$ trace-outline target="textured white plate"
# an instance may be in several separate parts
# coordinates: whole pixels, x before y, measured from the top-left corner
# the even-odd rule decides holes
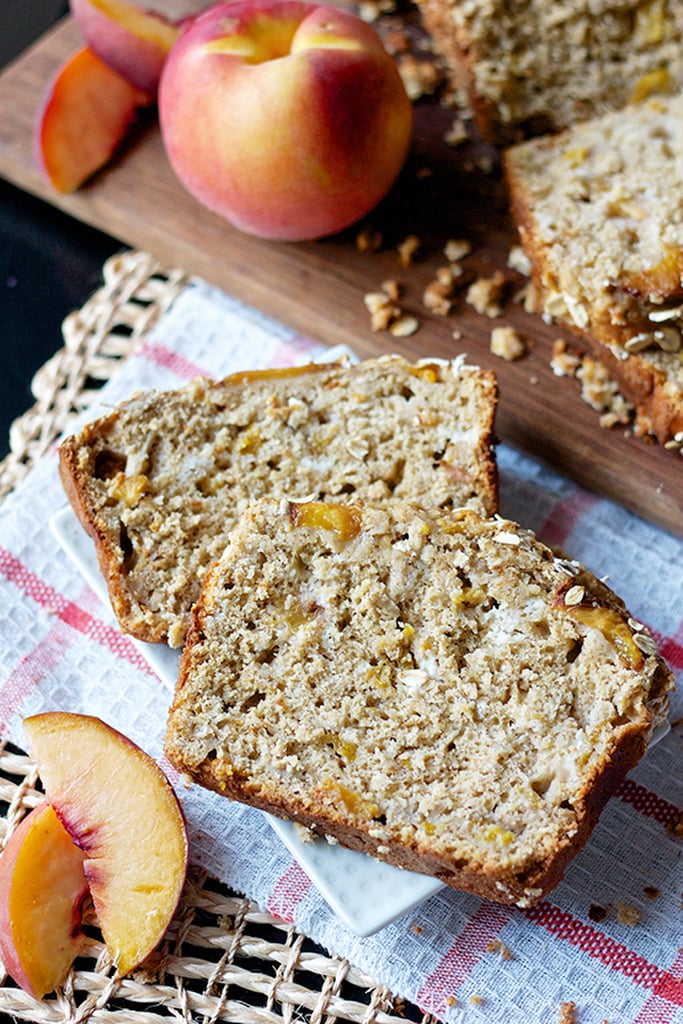
[[[364,937],[374,933],[424,900],[441,888],[443,884],[432,878],[395,868],[366,855],[317,839],[312,842],[303,842],[295,825],[266,814],[267,819],[303,869],[335,912],[354,933]],[[51,517],[50,527],[59,544],[98,596],[108,604],[106,588],[98,567],[93,544],[81,527],[71,509],[67,507]],[[133,641],[147,662],[172,692],[176,682],[180,652],[162,645]]]

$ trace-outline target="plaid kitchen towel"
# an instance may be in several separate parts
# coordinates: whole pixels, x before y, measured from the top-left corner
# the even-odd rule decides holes
[[[170,692],[134,643],[121,635],[105,602],[101,602],[54,540],[46,522],[65,502],[58,478],[55,451],[40,461],[0,509],[0,718],[4,735],[23,746],[22,718],[37,711],[62,709],[98,715],[159,758],[177,788],[189,822],[193,859],[234,889],[294,924],[332,953],[342,955],[393,991],[446,1021],[495,1024],[549,1024],[562,1018],[562,1007],[574,1003],[577,1024],[683,1024],[683,818],[683,732],[675,725],[682,712],[682,696],[673,696],[671,732],[652,749],[611,800],[589,842],[550,897],[531,911],[504,907],[444,888],[373,935],[360,937],[342,923],[262,815],[180,782],[162,757],[163,734]],[[503,445],[498,447],[502,511],[608,580],[636,617],[648,625],[680,681],[683,664],[683,542]],[[174,387],[199,374],[220,376],[238,369],[293,364],[323,356],[324,350],[206,285],[189,287],[100,396],[101,410],[141,387]]]

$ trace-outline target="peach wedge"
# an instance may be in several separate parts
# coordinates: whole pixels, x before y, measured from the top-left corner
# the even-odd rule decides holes
[[[172,918],[183,887],[187,866],[188,844],[184,818],[173,789],[156,762],[129,739],[96,717],[57,711],[32,716],[23,723],[30,753],[36,762],[48,798],[69,834],[85,855],[84,868],[99,928],[120,977],[138,966],[160,942]]]
[[[7,973],[28,993],[38,999],[62,985],[82,946],[81,918],[83,904],[88,892],[84,869],[84,854],[74,843],[47,801],[29,813],[12,834],[0,858],[0,954]]]
[[[56,190],[62,193],[72,192],[108,163],[124,139],[140,108],[150,104],[150,97],[112,70],[85,46],[61,67],[45,94],[37,115],[34,143],[35,156],[38,167]]]
[[[175,24],[158,11],[146,10],[121,0],[71,0],[71,13],[81,31],[88,46],[111,68],[131,83],[152,96],[156,93],[161,72],[167,55],[180,33],[180,26]]]

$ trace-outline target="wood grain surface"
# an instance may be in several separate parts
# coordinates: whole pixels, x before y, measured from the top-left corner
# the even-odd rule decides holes
[[[517,295],[525,280],[507,266],[508,254],[517,237],[508,216],[503,186],[495,169],[487,175],[477,165],[483,151],[474,140],[458,146],[447,146],[444,137],[455,111],[432,100],[417,101],[414,146],[400,181],[366,223],[382,232],[383,246],[379,252],[361,252],[356,244],[357,229],[324,241],[300,244],[270,243],[241,234],[200,206],[178,183],[167,161],[154,115],[142,120],[114,162],[74,195],[58,195],[41,177],[34,164],[32,149],[33,126],[42,94],[61,63],[83,43],[75,26],[68,18],[0,74],[0,176],[133,247],[201,277],[309,337],[328,344],[346,343],[362,358],[394,350],[410,357],[452,357],[464,351],[469,361],[495,369],[501,390],[496,432],[500,439],[566,474],[586,488],[611,499],[673,533],[683,536],[683,458],[645,439],[631,436],[622,427],[603,429],[597,413],[581,399],[577,381],[553,375],[550,363],[553,343],[563,332],[524,310]],[[445,262],[442,249],[447,239],[466,238],[472,242],[473,253],[463,261],[466,281],[501,270],[507,279],[503,315],[494,319],[478,313],[465,300],[466,287],[460,287],[448,316],[430,315],[423,303],[423,290]],[[362,297],[388,279],[400,282],[402,308],[421,322],[417,333],[402,339],[373,329]],[[490,353],[490,333],[498,325],[513,325],[528,343],[528,355],[510,363]],[[409,268],[401,265],[396,247],[410,233],[420,238],[421,247]]]

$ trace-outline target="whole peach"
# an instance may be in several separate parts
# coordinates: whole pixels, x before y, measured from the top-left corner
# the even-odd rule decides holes
[[[181,182],[202,204],[243,231],[266,238],[294,241],[322,237],[341,231],[366,215],[389,191],[405,162],[412,134],[412,107],[395,64],[374,29],[349,12],[300,0],[237,0],[211,7],[187,24],[168,56],[161,77],[158,101],[162,136],[170,162]]]

